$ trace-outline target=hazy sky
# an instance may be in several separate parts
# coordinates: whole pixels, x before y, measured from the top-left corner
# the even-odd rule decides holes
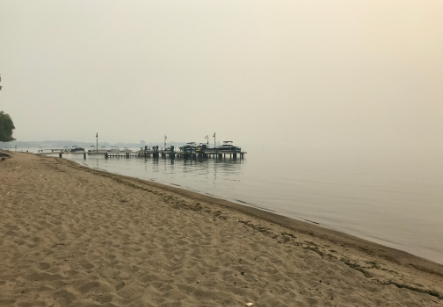
[[[165,134],[169,141],[186,141],[205,142],[204,136],[217,132],[217,140],[232,140],[240,145],[265,143],[282,145],[289,143],[301,146],[440,146],[443,142],[443,0],[372,0],[364,1],[346,0],[326,1],[306,0],[256,1],[232,0],[84,1],[32,1],[0,0],[0,71],[3,89],[0,93],[0,109],[11,115],[16,127],[14,135],[20,141],[60,140],[95,141],[95,132],[99,132],[100,140],[111,142],[137,142],[142,139],[151,142],[162,142]]]

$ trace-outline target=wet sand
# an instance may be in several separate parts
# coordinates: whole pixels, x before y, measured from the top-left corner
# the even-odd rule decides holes
[[[245,306],[248,302],[256,306],[443,306],[443,266],[409,254],[314,225],[200,194],[156,183],[89,169],[63,159],[20,153],[10,153],[12,157],[0,162],[0,306]]]

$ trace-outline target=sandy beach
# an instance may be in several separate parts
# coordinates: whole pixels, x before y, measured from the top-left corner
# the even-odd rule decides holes
[[[291,219],[208,196],[156,183],[89,169],[68,160],[22,153],[8,153],[12,156],[0,162],[0,306],[274,306],[443,306],[443,265],[374,243],[308,223]]]

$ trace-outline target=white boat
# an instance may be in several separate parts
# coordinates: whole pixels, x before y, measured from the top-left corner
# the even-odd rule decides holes
[[[130,149],[129,149],[126,147],[125,146],[123,150],[121,150],[121,152],[126,153],[131,153],[134,151]]]
[[[182,151],[196,151],[194,150],[198,147],[197,146],[195,142],[187,142],[189,143],[185,143],[187,144],[181,147],[179,147],[179,150]]]
[[[91,149],[89,150],[88,151],[88,155],[95,155],[99,154],[102,155],[106,154],[108,151],[105,149]]]
[[[241,148],[237,146],[234,146],[232,141],[223,141],[223,145],[221,146],[216,147],[216,150],[219,151],[241,151]]]
[[[111,153],[119,153],[120,151],[119,147],[117,146],[111,146],[111,149],[108,151]]]

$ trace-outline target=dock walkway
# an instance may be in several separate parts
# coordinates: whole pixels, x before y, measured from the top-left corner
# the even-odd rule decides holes
[[[227,157],[236,159],[237,157],[243,159],[247,152],[239,151],[226,151],[194,151],[185,151],[153,150],[142,150],[137,152],[110,152],[104,154],[105,158],[117,158],[121,157],[126,158],[136,157],[141,158],[158,157],[181,158],[225,158]]]

